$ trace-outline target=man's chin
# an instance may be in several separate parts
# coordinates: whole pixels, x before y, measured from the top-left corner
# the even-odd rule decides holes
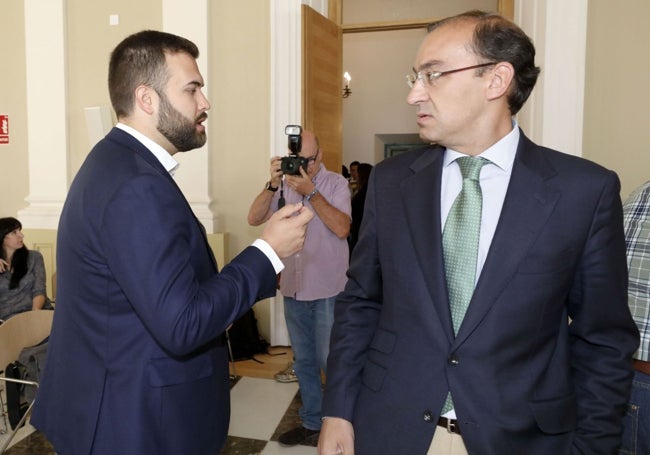
[[[421,140],[427,143],[437,143],[438,140],[440,140],[440,136],[439,131],[429,128],[420,127],[419,132],[419,136]]]
[[[207,137],[205,133],[202,134],[197,137],[197,144],[195,148],[199,148],[203,146],[204,146],[207,141]]]
[[[196,140],[191,144],[181,144],[175,145],[179,153],[180,152],[185,152],[200,148],[205,144],[207,140],[207,136],[204,134],[197,136]]]

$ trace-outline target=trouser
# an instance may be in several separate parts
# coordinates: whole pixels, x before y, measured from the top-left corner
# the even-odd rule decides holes
[[[284,297],[285,318],[294,356],[294,368],[298,381],[302,403],[299,413],[304,427],[311,430],[320,430],[321,424],[322,385],[321,376],[321,370],[325,372],[329,348],[330,334],[333,322],[335,297],[308,301],[301,301],[288,297]]]
[[[619,454],[632,455],[650,455],[650,375],[637,370],[634,374],[631,395],[628,403],[627,412],[623,421],[623,432],[621,446],[619,450]]]
[[[427,455],[469,455],[466,449],[461,434],[451,433],[446,429],[440,426],[437,426],[430,446]]]

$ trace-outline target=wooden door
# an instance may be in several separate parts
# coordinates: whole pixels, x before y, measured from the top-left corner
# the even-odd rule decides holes
[[[342,168],[342,34],[340,27],[308,6],[303,4],[302,10],[302,123],[304,128],[315,132],[319,139],[323,162],[328,170],[340,173]]]

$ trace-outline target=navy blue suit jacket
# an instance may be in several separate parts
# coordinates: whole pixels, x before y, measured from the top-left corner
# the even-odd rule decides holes
[[[490,455],[615,454],[632,377],[631,356],[638,344],[638,335],[627,305],[627,273],[619,183],[615,173],[582,159],[537,146],[522,135],[499,222],[475,292],[457,336],[453,334],[442,256],[440,209],[440,183],[444,149],[437,147],[411,152],[376,165],[370,181],[359,242],[354,250],[346,288],[337,300],[322,415],[342,417],[353,422],[357,455],[426,454],[447,393],[451,390],[464,441],[470,454]]]
[[[46,434],[58,452],[66,455],[109,454],[171,454],[215,455],[224,443],[229,421],[229,386],[225,329],[258,300],[275,295],[276,275],[271,263],[257,248],[248,247],[219,273],[203,229],[177,185],[148,149],[126,132],[114,128],[90,153],[71,185],[59,223],[57,258],[57,302],[46,367],[31,422]]]

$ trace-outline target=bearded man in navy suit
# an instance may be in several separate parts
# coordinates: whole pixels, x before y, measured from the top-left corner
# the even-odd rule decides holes
[[[638,344],[638,334],[627,307],[625,246],[618,178],[614,173],[588,161],[533,144],[512,119],[530,94],[540,70],[534,65],[535,46],[520,28],[500,16],[474,11],[434,24],[417,52],[407,101],[416,108],[420,136],[433,145],[378,163],[371,176],[359,240],[352,256],[347,286],[336,301],[318,454],[368,455],[423,454],[529,455],[614,454],[619,443],[622,420],[632,379],[632,356]],[[464,185],[464,162],[481,161],[479,181],[482,194],[476,252],[470,278],[459,282],[470,290],[464,318],[450,311],[458,299],[448,289],[457,289],[457,270],[449,266],[455,252],[448,247],[447,235],[466,228],[461,221],[447,232],[445,222],[458,212],[451,206]],[[460,252],[469,242],[469,236],[454,246]]]
[[[177,167],[173,154],[202,146],[206,140],[205,125],[209,104],[202,91],[204,83],[196,62],[198,50],[192,42],[168,33],[145,31],[127,37],[112,52],[109,68],[109,92],[119,123],[95,146],[76,175],[63,208],[58,231],[57,270],[58,297],[45,372],[31,422],[46,434],[57,452],[65,455],[162,454],[216,455],[226,439],[229,417],[228,353],[224,332],[259,299],[274,296],[282,259],[301,249],[307,225],[313,214],[297,203],[274,214],[259,238],[219,272],[204,230],[171,175]]]

